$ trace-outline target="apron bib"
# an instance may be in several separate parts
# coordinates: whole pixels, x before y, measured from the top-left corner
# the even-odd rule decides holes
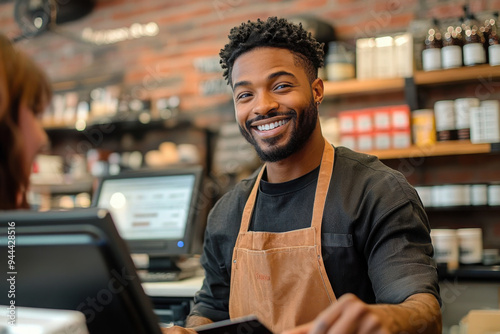
[[[265,166],[261,170],[245,206],[238,236],[233,252],[230,289],[229,312],[231,319],[253,314],[273,332],[278,333],[313,320],[322,311],[334,302],[336,298],[325,270],[321,250],[321,225],[326,198],[333,170],[334,149],[326,140],[320,168],[314,203],[311,227],[282,233],[248,231],[249,226],[260,182]]]

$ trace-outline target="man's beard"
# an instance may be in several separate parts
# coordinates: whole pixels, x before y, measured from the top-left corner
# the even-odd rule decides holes
[[[302,149],[310,137],[316,127],[318,116],[318,111],[313,99],[311,103],[304,109],[299,124],[298,121],[298,114],[294,109],[284,114],[279,114],[275,112],[270,113],[264,117],[260,116],[245,123],[246,130],[239,126],[241,133],[248,142],[253,145],[260,159],[265,162],[276,162],[285,159]],[[291,116],[290,122],[292,122],[293,127],[292,132],[288,141],[284,146],[273,147],[285,134],[263,140],[264,144],[270,145],[266,151],[263,150],[256,141],[251,134],[251,123],[258,119],[263,119],[273,117],[278,115],[284,115]]]

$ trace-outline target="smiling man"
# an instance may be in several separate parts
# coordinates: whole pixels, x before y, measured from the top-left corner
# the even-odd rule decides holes
[[[220,53],[225,77],[232,88],[237,121],[242,134],[254,147],[264,164],[253,176],[239,183],[216,204],[209,215],[202,261],[206,274],[202,289],[196,294],[194,307],[187,321],[187,327],[254,314],[275,333],[288,330],[292,333],[408,333],[441,333],[437,272],[433,264],[428,218],[416,193],[401,174],[383,165],[376,157],[357,153],[342,147],[334,147],[323,138],[318,118],[318,108],[323,98],[323,81],[317,77],[318,68],[323,65],[323,48],[299,25],[294,25],[284,19],[270,18],[265,21],[247,22],[231,30],[228,43]],[[191,331],[177,327],[171,331]]]

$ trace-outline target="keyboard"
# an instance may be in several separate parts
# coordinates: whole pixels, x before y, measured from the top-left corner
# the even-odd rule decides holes
[[[187,278],[194,276],[194,272],[180,271],[156,271],[138,270],[138,275],[140,279],[144,282],[168,282],[181,280]]]

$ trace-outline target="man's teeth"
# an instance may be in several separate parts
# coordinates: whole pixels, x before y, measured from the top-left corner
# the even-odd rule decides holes
[[[276,122],[263,125],[256,126],[259,131],[264,131],[271,130],[275,128],[283,125],[287,123],[287,120],[281,120]]]

